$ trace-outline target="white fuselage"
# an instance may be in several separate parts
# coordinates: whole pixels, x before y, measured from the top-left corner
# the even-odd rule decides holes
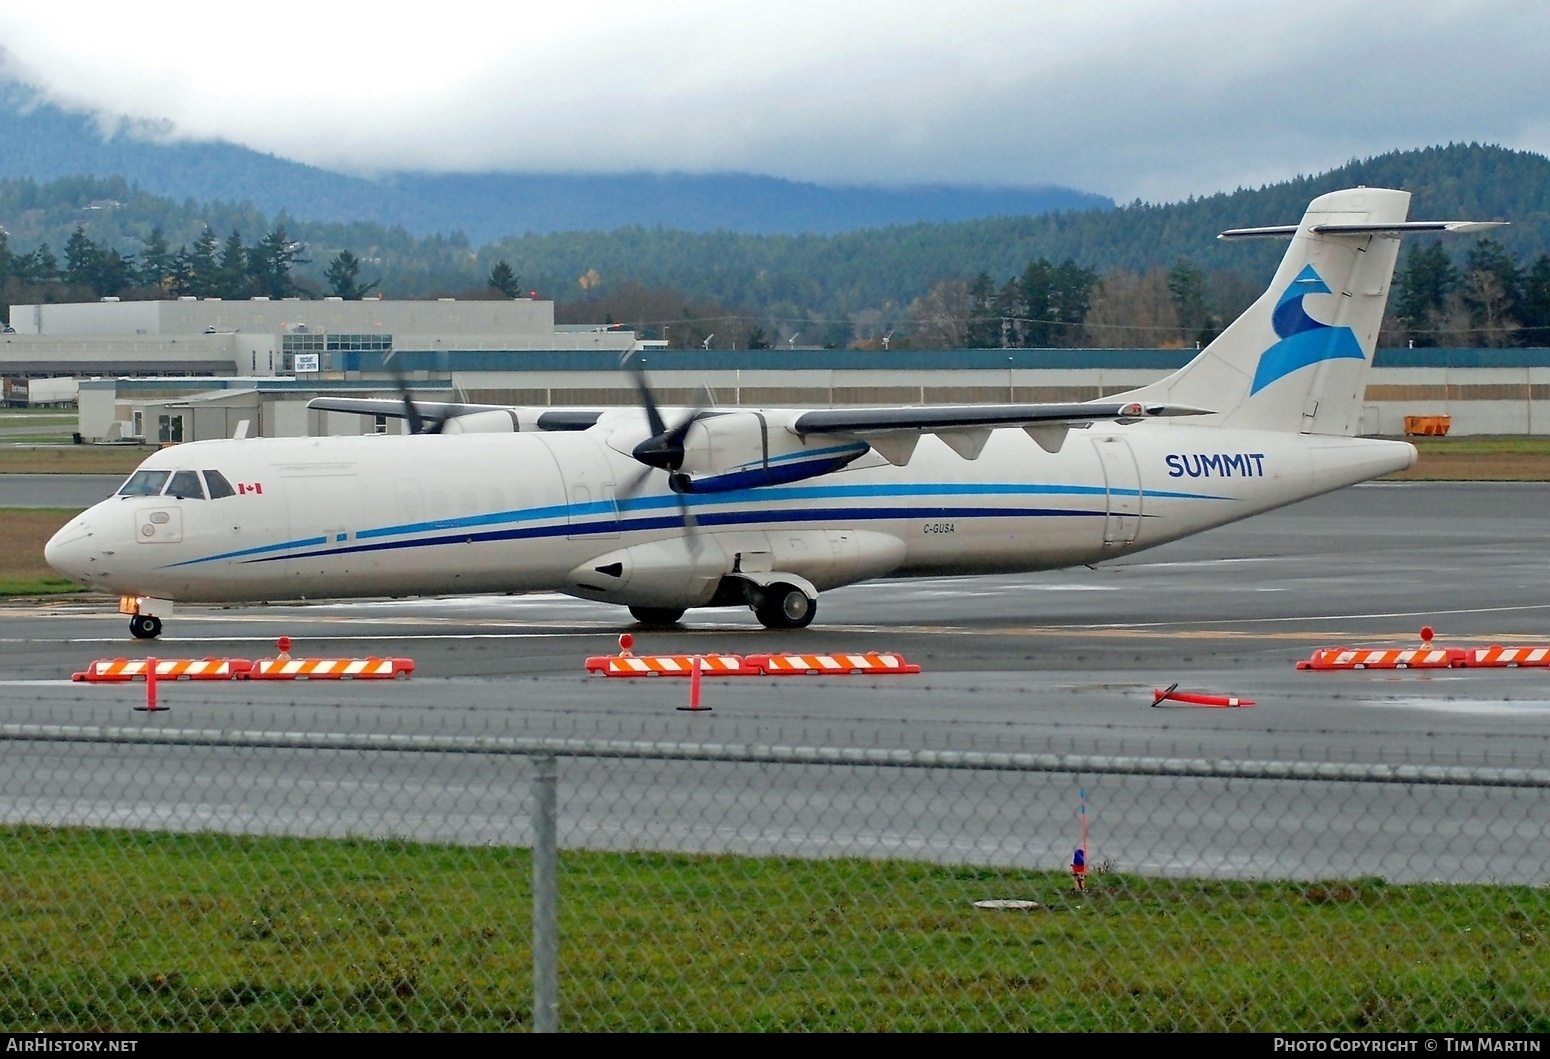
[[[666,489],[666,474],[643,467],[609,442],[607,429],[572,432],[209,441],[171,447],[148,457],[141,469],[217,470],[238,492],[218,499],[115,495],[72,520],[48,545],[47,560],[67,576],[120,595],[179,601],[235,601],[557,590],[612,602],[691,606],[706,603],[720,576],[751,568],[791,572],[822,589],[883,575],[976,574],[1066,567],[1123,555],[1412,465],[1416,450],[1403,443],[1136,421],[1070,430],[1058,452],[1048,453],[1020,429],[996,430],[978,459],[966,461],[933,436],[923,437],[907,466],[894,467],[872,452],[843,470],[780,486],[680,497]],[[680,504],[686,504],[694,523],[686,534]]]

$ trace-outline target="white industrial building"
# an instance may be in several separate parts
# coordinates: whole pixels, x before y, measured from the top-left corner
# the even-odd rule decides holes
[[[181,374],[252,376],[315,374],[342,378],[381,367],[381,354],[399,350],[432,351],[512,351],[627,350],[635,337],[627,332],[554,326],[553,301],[521,299],[461,301],[447,298],[434,301],[255,299],[235,301],[186,297],[167,301],[119,301],[11,306],[9,328],[0,338],[0,374],[9,376],[74,375],[158,375]]]

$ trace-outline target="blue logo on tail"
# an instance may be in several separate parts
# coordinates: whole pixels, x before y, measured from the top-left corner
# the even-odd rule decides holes
[[[1328,325],[1313,319],[1303,308],[1303,300],[1306,295],[1332,293],[1310,264],[1305,267],[1280,298],[1272,314],[1272,326],[1280,340],[1262,354],[1252,383],[1251,396],[1277,380],[1300,369],[1325,360],[1349,358],[1365,360],[1365,355],[1354,333],[1349,327]]]

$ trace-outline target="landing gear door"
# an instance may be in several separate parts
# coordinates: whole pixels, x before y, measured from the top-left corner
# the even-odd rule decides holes
[[[1101,436],[1093,439],[1105,477],[1107,497],[1107,510],[1104,528],[1103,545],[1117,547],[1132,543],[1138,535],[1143,505],[1143,500],[1137,464],[1129,443],[1121,437]]]

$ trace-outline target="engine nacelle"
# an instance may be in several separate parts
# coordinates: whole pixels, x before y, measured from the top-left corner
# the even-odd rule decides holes
[[[587,599],[632,605],[679,608],[703,605],[709,601],[730,562],[714,537],[708,535],[692,541],[682,537],[666,539],[611,552],[593,559],[573,569],[568,576],[570,593]]]
[[[517,414],[514,410],[499,409],[474,412],[449,418],[441,431],[446,434],[501,433],[513,433],[519,430]]]
[[[697,420],[683,437],[684,461],[671,480],[674,490],[687,493],[712,493],[786,483],[827,474],[866,454],[870,447],[865,441],[828,436],[805,438],[789,429],[783,417],[752,411],[712,412]]]

